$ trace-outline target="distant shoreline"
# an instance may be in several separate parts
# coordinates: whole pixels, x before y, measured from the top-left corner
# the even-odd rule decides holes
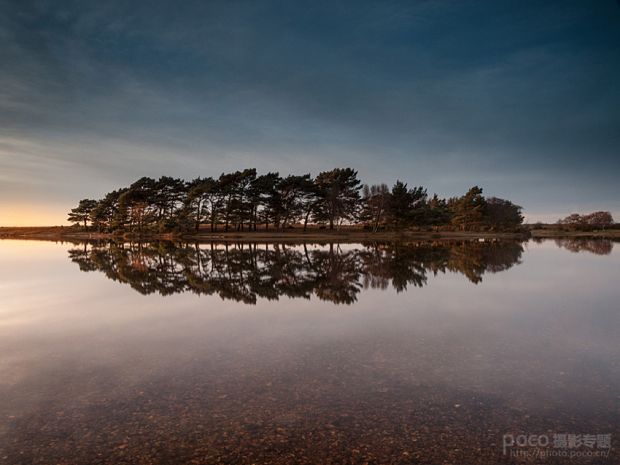
[[[222,231],[175,234],[176,233],[159,233],[139,235],[119,235],[104,233],[77,231],[73,227],[54,226],[50,227],[0,227],[0,239],[71,240],[111,240],[115,239],[136,240],[183,240],[201,242],[222,241],[239,242],[325,242],[387,241],[406,240],[463,240],[490,239],[565,238],[604,238],[613,239],[620,238],[620,229],[589,231],[567,231],[553,228],[533,229],[524,232],[452,231],[414,231],[410,230],[373,232],[367,231],[346,229],[338,231],[311,229],[306,232],[299,230],[243,232]]]

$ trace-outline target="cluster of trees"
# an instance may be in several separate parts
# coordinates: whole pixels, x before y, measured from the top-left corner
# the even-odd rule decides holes
[[[564,218],[557,221],[557,224],[571,228],[580,229],[604,229],[614,225],[613,217],[609,211],[597,211],[589,214],[582,215],[580,214],[574,213]]]
[[[519,226],[523,220],[520,207],[507,200],[483,197],[481,188],[475,186],[461,197],[446,199],[428,195],[424,187],[409,188],[405,183],[398,181],[390,188],[385,184],[368,186],[361,183],[356,171],[350,168],[338,168],[320,173],[314,179],[310,174],[281,176],[277,172],[258,175],[255,168],[229,173],[224,173],[218,178],[197,178],[188,182],[178,178],[162,177],[157,180],[146,177],[139,179],[128,187],[113,191],[100,200],[84,199],[69,214],[69,222],[102,232],[179,232],[198,231],[202,229],[248,231],[289,228],[297,224],[305,230],[311,224],[333,229],[345,224],[358,224],[374,231],[378,229],[437,226],[455,228],[459,230],[492,229],[512,229]]]
[[[69,256],[83,271],[101,271],[110,279],[127,284],[142,294],[157,293],[163,295],[188,292],[204,295],[214,295],[248,304],[256,304],[258,297],[276,301],[281,296],[309,299],[313,295],[320,299],[340,304],[350,304],[356,301],[358,293],[365,288],[385,289],[391,286],[398,291],[404,291],[409,285],[420,287],[426,285],[429,274],[456,272],[463,274],[473,283],[480,283],[485,272],[501,272],[520,262],[523,249],[521,243],[510,241],[461,241],[457,242],[369,244],[352,249],[341,249],[339,245],[330,244],[320,248],[279,244],[195,244],[158,241],[149,243],[104,242],[84,244],[69,251]]]

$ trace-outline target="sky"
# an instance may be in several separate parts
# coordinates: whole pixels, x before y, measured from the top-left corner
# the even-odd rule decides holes
[[[351,165],[365,183],[393,183],[398,179],[442,196],[460,195],[475,184],[483,187],[485,195],[506,198],[524,207],[528,221],[553,221],[570,213],[609,210],[620,221],[620,4],[619,0],[547,1],[299,1],[174,1],[0,0],[0,225],[48,225],[65,223],[67,211],[82,198],[97,198],[140,177],[168,175],[192,179],[255,166],[259,172],[312,173]]]

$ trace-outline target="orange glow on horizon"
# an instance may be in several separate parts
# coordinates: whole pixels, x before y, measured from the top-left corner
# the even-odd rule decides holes
[[[40,226],[65,226],[70,224],[66,220],[68,208],[56,205],[48,205],[18,204],[13,203],[9,204],[0,204],[0,227],[17,227]]]

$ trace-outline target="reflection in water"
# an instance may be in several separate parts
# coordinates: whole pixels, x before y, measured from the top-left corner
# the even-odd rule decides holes
[[[577,447],[576,452],[609,452],[609,457],[575,458],[574,463],[617,464],[620,433],[620,315],[618,311],[620,255],[617,249],[608,255],[574,254],[548,240],[526,244],[500,242],[328,245],[117,243],[64,244],[32,241],[0,241],[0,465],[44,464],[101,465],[236,464],[468,464],[573,463],[565,457],[534,458],[536,447],[527,458],[509,455],[502,450],[503,435],[610,434],[612,449]],[[81,269],[102,272],[151,296],[146,296]],[[354,301],[353,311],[334,311],[334,303]],[[69,247],[79,266],[66,259]],[[515,265],[507,273],[487,274]],[[556,452],[552,444],[539,452]]]
[[[613,249],[613,242],[608,239],[593,239],[571,238],[559,238],[554,241],[558,247],[564,248],[572,252],[578,253],[583,251],[592,253],[598,255],[610,255]]]
[[[85,243],[69,251],[70,258],[84,271],[101,271],[110,279],[128,284],[142,294],[158,293],[164,295],[185,292],[210,295],[215,294],[223,298],[254,305],[259,297],[275,301],[281,296],[309,299],[313,294],[322,300],[340,304],[351,304],[357,300],[357,295],[363,287],[385,289],[390,285],[399,292],[411,285],[417,287],[426,286],[428,273],[459,272],[474,284],[481,282],[483,273],[503,271],[520,262],[523,249],[521,243],[502,241],[461,241],[432,243],[428,242],[407,244],[395,243],[360,245],[353,248],[336,244],[321,246],[305,244],[299,245],[243,243],[235,244],[175,244],[171,242],[129,243]]]

